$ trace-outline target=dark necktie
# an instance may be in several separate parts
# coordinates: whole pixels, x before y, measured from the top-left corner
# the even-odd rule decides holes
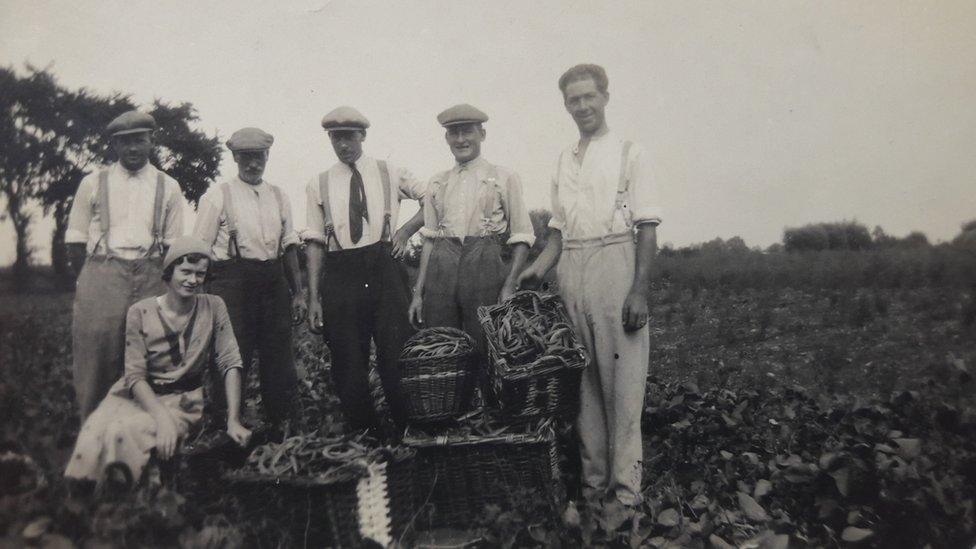
[[[364,186],[362,176],[354,164],[349,164],[352,174],[350,180],[349,207],[349,223],[351,240],[355,244],[361,239],[363,230],[363,220],[369,221]]]

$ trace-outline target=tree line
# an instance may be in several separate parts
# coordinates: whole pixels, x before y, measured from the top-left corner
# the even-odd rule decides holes
[[[10,219],[16,235],[16,256],[13,269],[15,275],[26,276],[34,250],[29,245],[32,224],[39,213],[53,216],[55,227],[51,239],[51,262],[54,272],[65,279],[70,278],[64,241],[73,197],[82,179],[105,162],[114,160],[104,128],[115,117],[138,106],[129,94],[117,92],[102,94],[83,88],[71,90],[61,85],[49,68],[40,69],[29,65],[20,73],[12,67],[0,67],[0,191],[5,203],[0,219]],[[150,163],[178,181],[187,200],[194,205],[218,174],[221,159],[220,138],[192,127],[200,118],[190,102],[170,102],[157,98],[147,111],[157,120],[156,145]]]

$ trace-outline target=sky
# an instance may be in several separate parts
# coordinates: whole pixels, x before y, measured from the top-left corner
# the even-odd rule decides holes
[[[558,152],[579,138],[556,83],[563,70],[581,61],[603,64],[610,78],[607,118],[612,131],[644,145],[663,204],[659,240],[677,246],[739,235],[751,246],[767,246],[781,239],[783,228],[812,222],[854,220],[899,236],[918,229],[935,241],[952,239],[962,223],[976,217],[976,2],[966,1],[605,2],[583,1],[331,1],[259,2],[248,0],[194,2],[129,0],[82,2],[0,0],[0,64],[22,69],[26,62],[51,69],[65,87],[129,93],[146,107],[155,99],[192,102],[199,112],[199,128],[225,139],[239,127],[258,126],[276,136],[265,179],[282,187],[290,198],[298,227],[304,226],[306,181],[336,161],[319,122],[324,114],[340,104],[354,105],[371,120],[365,153],[402,165],[424,180],[453,163],[435,114],[457,102],[473,103],[489,115],[484,157],[520,172],[529,207],[548,207],[548,187]],[[31,241],[44,262],[53,222],[39,219]],[[0,265],[13,261],[14,237],[8,221],[0,225]],[[221,176],[237,173],[230,154],[225,150]]]

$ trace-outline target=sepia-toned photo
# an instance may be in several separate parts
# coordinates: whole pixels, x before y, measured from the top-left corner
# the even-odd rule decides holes
[[[295,547],[778,549],[809,547],[972,549],[976,536],[976,4],[962,1],[907,2],[429,1],[159,2],[110,0],[88,2],[0,0],[0,548]]]

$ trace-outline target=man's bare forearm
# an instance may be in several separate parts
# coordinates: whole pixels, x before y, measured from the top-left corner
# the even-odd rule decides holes
[[[653,263],[657,250],[656,225],[649,223],[645,223],[638,226],[637,233],[636,265],[632,291],[638,291],[645,295],[649,292],[652,273]]]
[[[286,277],[292,296],[299,295],[302,290],[300,264],[298,256],[298,246],[293,244],[286,248],[284,256],[284,264]]]
[[[322,244],[317,242],[310,242],[307,247],[308,296],[309,302],[317,302],[319,299],[319,291],[322,263],[325,252]]]

